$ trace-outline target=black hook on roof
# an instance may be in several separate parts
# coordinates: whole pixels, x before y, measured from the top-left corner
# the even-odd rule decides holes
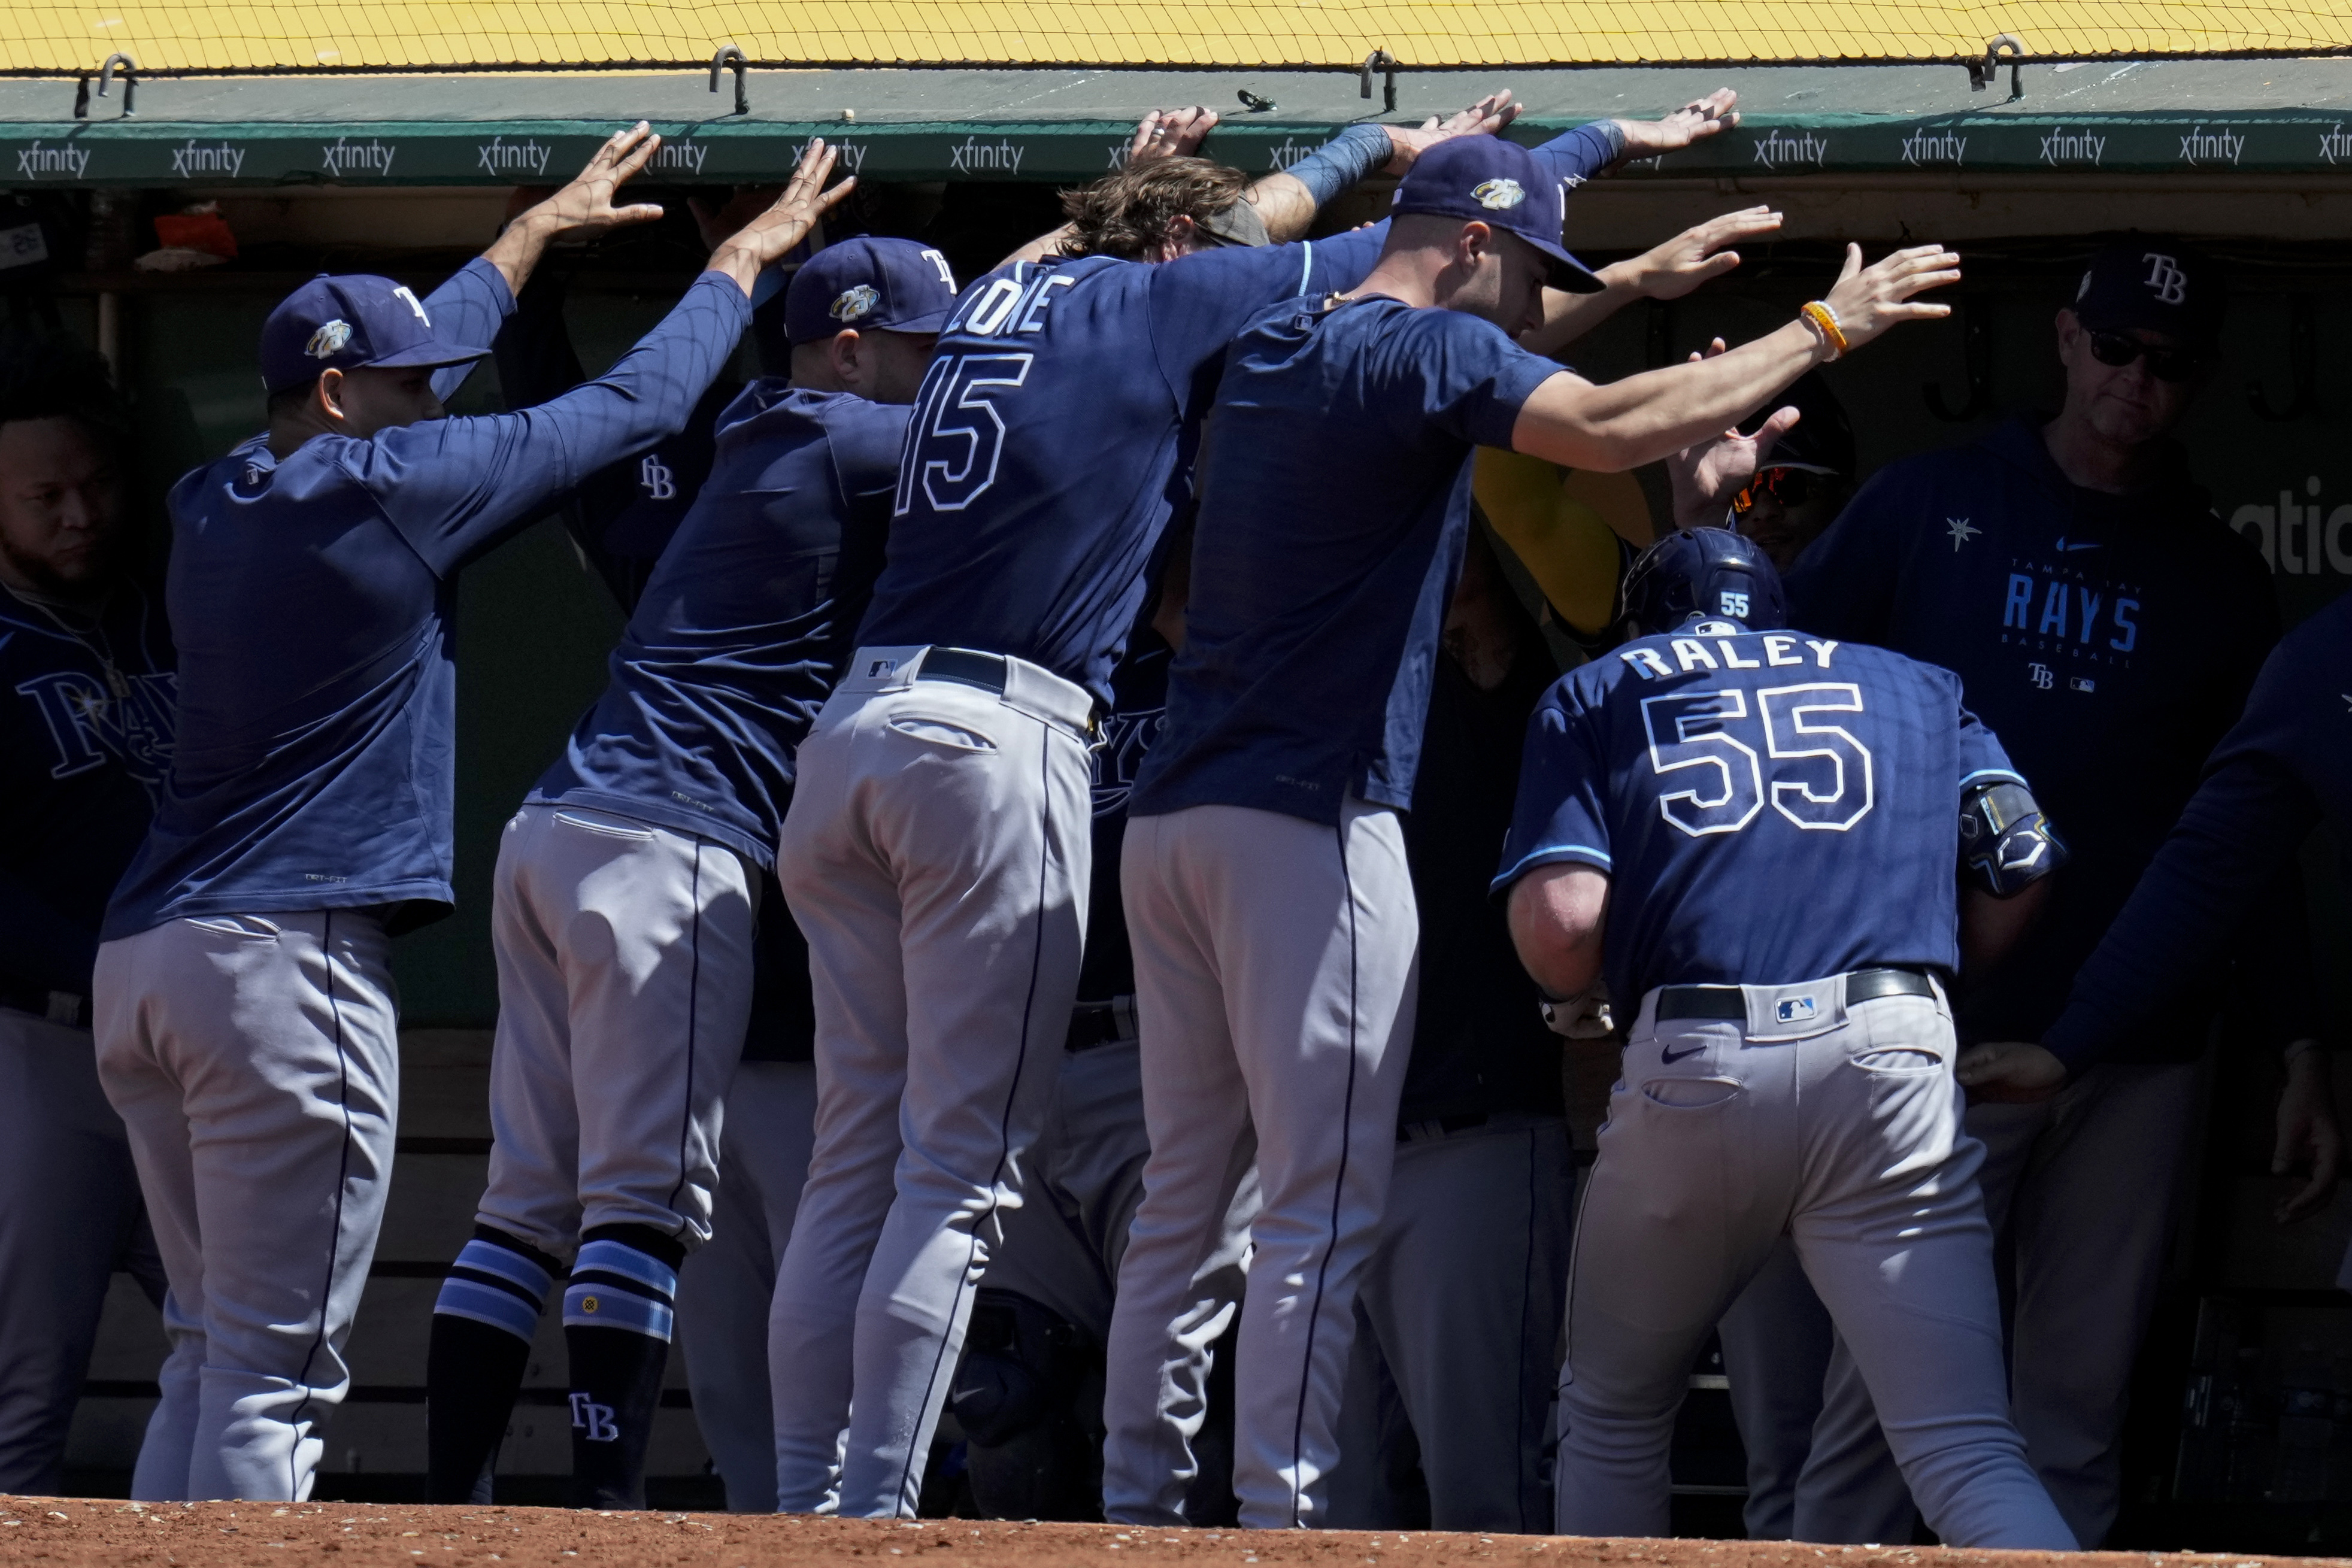
[[[714,55],[709,69],[709,90],[716,94],[719,89],[719,76],[722,69],[732,68],[735,79],[735,99],[733,113],[748,114],[747,74],[749,59],[739,47],[730,43],[722,46]]]
[[[1923,390],[1927,408],[1938,419],[1949,423],[1965,423],[1980,417],[1993,407],[1990,363],[1990,307],[1976,297],[1969,296],[1960,300],[1968,397],[1958,410],[1948,406],[1940,386],[1929,382]]]
[[[2004,33],[1996,37],[1988,43],[1982,61],[1971,59],[1967,62],[1971,91],[1984,91],[1990,85],[2004,55],[2011,66],[2011,81],[2010,102],[2021,99],[2021,68],[2019,62],[2026,52],[2021,39],[2011,34]]]
[[[2266,422],[2284,423],[2302,418],[2315,403],[2317,337],[2314,302],[2310,296],[2298,294],[2292,299],[2289,351],[2293,392],[2292,400],[2284,409],[2273,410],[2257,380],[2249,380],[2245,387],[2247,401],[2253,413]]]
[[[79,76],[72,117],[78,120],[87,119],[90,96],[89,73],[82,73]]]
[[[1384,48],[1377,48],[1368,56],[1360,70],[1360,96],[1368,99],[1371,95],[1372,72],[1379,69],[1384,73],[1384,111],[1393,112],[1397,108],[1396,70],[1400,63]]]
[[[117,52],[109,56],[101,65],[97,95],[102,98],[109,96],[109,88],[118,63],[122,68],[121,76],[123,89],[121,117],[130,118],[135,114],[133,104],[137,78],[135,63],[127,53]]]

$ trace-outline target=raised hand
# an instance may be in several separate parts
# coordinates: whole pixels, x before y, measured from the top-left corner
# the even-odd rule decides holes
[[[1207,135],[1220,121],[1221,116],[1215,110],[1201,106],[1149,111],[1138,124],[1128,151],[1129,165],[1156,158],[1194,156]]]
[[[613,204],[621,185],[642,170],[661,144],[662,139],[650,131],[646,122],[641,121],[608,139],[572,181],[523,215],[526,222],[538,218],[553,225],[556,235],[590,235],[614,227],[659,219],[664,210],[656,204]]]
[[[1625,159],[1643,158],[1685,148],[1738,124],[1740,117],[1735,107],[1738,95],[1731,89],[1722,89],[1652,121],[1617,120],[1625,136]]]
[[[782,258],[803,239],[823,214],[840,203],[856,185],[854,176],[827,190],[824,186],[835,165],[835,152],[819,138],[811,140],[788,183],[775,202],[715,248],[709,267],[728,273],[750,294],[760,271]]]
[[[1419,127],[1385,127],[1395,152],[1383,172],[1402,176],[1423,152],[1439,142],[1461,136],[1495,134],[1512,122],[1519,110],[1510,89],[1506,89],[1486,95],[1465,109],[1442,119],[1433,115]]]
[[[1757,206],[1718,215],[1687,230],[1627,263],[1636,290],[1646,298],[1664,300],[1682,298],[1704,283],[1734,270],[1742,261],[1738,250],[1725,247],[1775,234],[1782,223],[1782,214],[1766,206]]]
[[[1666,458],[1675,525],[1678,529],[1726,526],[1725,516],[1731,498],[1764,467],[1770,450],[1801,419],[1801,412],[1790,405],[1777,409],[1753,434],[1743,434],[1736,426]],[[1725,352],[1725,341],[1718,337],[1702,352],[1692,352],[1691,361]]]
[[[1959,256],[1938,245],[1913,246],[1894,252],[1865,268],[1859,245],[1850,245],[1839,280],[1824,298],[1836,316],[1849,350],[1860,347],[1902,321],[1940,319],[1950,314],[1949,305],[1917,301],[1915,296],[1960,280]]]

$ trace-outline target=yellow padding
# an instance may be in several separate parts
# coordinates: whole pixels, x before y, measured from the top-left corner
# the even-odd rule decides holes
[[[1608,624],[1613,611],[1621,555],[1616,540],[1622,536],[1639,547],[1653,537],[1649,507],[1638,483],[1629,475],[1566,474],[1551,463],[1499,449],[1481,448],[1475,455],[1473,476],[1474,498],[1496,534],[1520,559],[1558,616],[1580,633],[1592,634]]]
[[[1406,67],[1673,62],[1949,59],[1980,54],[1994,35],[2015,34],[2032,54],[2151,55],[2255,50],[2315,52],[2352,46],[2352,8],[2328,0],[2292,4],[2168,4],[2154,0],[2021,0],[2009,4],[1939,5],[1887,0],[1286,0],[1283,3],[1138,5],[1131,0],[395,0],[392,3],[206,4],[202,0],[89,1],[16,0],[0,8],[0,70],[67,73],[94,68],[110,51],[128,50],[143,71],[706,62],[719,44],[735,42],[757,63],[1178,65],[1204,68],[1355,65],[1382,47]]]

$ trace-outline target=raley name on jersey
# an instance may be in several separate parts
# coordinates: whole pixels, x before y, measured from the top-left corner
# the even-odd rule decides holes
[[[2140,636],[2138,586],[2093,579],[2079,570],[2053,569],[2021,562],[2007,575],[2001,607],[2001,642],[2005,644],[2126,668]]]
[[[49,737],[55,758],[49,776],[62,779],[115,761],[153,796],[168,774],[172,753],[176,695],[175,674],[168,672],[128,675],[125,694],[119,699],[110,695],[103,681],[88,672],[68,670],[41,675],[20,683],[15,690],[37,707]]]
[[[1812,667],[1829,669],[1838,643],[1779,632],[1747,632],[1719,622],[1703,622],[1690,629],[1696,635],[1669,637],[1664,651],[1641,645],[1621,651],[1617,656],[1646,682],[1698,671],[1777,667]]]

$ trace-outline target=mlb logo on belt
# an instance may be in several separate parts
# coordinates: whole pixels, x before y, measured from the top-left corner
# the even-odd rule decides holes
[[[1783,1024],[1808,1021],[1817,1017],[1818,1008],[1815,998],[1809,995],[1781,1000],[1777,1004],[1776,1014],[1777,1021]]]

